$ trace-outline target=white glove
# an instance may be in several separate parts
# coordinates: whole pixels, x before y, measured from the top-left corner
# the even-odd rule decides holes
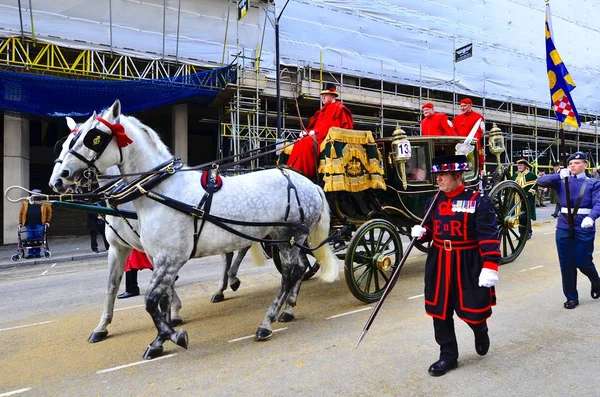
[[[559,173],[561,179],[563,179],[571,175],[569,169],[565,168],[562,168]]]
[[[584,228],[590,228],[594,226],[595,225],[595,221],[590,217],[588,216],[584,218],[581,224],[581,227]]]
[[[425,233],[426,233],[426,229],[420,225],[416,225],[412,227],[411,232],[411,237],[422,238]]]
[[[305,131],[301,131],[299,135],[301,137],[303,137],[307,135],[307,132]]]
[[[492,287],[496,285],[498,281],[498,273],[497,271],[486,268],[482,268],[479,278],[479,283],[477,284],[481,287],[485,287],[488,288]]]
[[[315,131],[313,130],[311,130],[308,134],[311,136],[315,135]]]

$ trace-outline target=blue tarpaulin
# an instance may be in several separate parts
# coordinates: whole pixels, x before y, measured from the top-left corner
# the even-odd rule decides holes
[[[229,83],[235,82],[236,69],[234,65],[179,77],[149,80],[97,80],[77,79],[4,71],[0,70],[0,110],[9,113],[26,114],[40,116],[62,117],[66,116],[79,117],[88,116],[111,105],[117,98],[121,101],[124,112],[129,113],[153,108],[184,100],[205,104],[209,104],[221,89]]]

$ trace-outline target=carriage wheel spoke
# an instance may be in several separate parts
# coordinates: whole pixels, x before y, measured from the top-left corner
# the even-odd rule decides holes
[[[362,285],[365,280],[366,277],[368,277],[369,271],[370,269],[367,267],[366,266],[364,270],[362,273],[356,280],[356,284],[359,288]]]

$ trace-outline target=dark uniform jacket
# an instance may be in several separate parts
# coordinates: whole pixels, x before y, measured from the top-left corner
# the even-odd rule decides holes
[[[496,271],[501,257],[499,245],[496,216],[489,197],[480,195],[478,191],[467,189],[463,185],[453,192],[448,193],[440,192],[431,216],[425,220],[424,226],[427,231],[422,239],[432,242],[426,262],[425,277],[425,303],[426,311],[430,316],[445,320],[450,306],[462,320],[472,323],[481,323],[491,316],[492,308],[496,301],[494,288],[478,287],[479,276],[483,266]]]
[[[580,191],[585,180],[588,181],[576,216],[573,223],[574,230],[590,233],[595,233],[596,229],[595,226],[590,228],[585,229],[581,228],[581,223],[586,216],[588,216],[595,220],[600,216],[600,180],[586,177],[578,178],[574,176],[569,176],[569,191],[571,198],[571,210],[572,212],[578,200]],[[540,186],[549,187],[556,189],[559,198],[559,202],[562,208],[567,208],[567,199],[565,183],[563,179],[561,179],[559,174],[554,174],[550,175],[545,175],[539,178],[537,182]],[[558,218],[557,229],[569,229],[568,219],[567,214],[561,213]]]

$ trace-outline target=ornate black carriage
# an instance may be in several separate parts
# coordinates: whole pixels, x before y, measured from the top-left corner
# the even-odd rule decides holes
[[[374,140],[370,132],[332,128],[321,146],[319,172],[332,212],[332,228],[344,231],[333,244],[336,255],[345,262],[345,279],[352,294],[362,302],[375,302],[381,297],[393,272],[400,262],[410,235],[411,227],[421,222],[426,210],[426,203],[438,190],[435,176],[430,173],[432,158],[442,154],[455,154],[456,145],[466,142],[464,137],[407,137],[401,129],[397,129],[391,137]],[[528,219],[530,212],[525,192],[514,182],[503,178],[505,169],[500,162],[500,155],[504,150],[504,143],[501,131],[494,125],[489,135],[490,151],[497,156],[498,164],[493,185],[485,186],[481,180],[476,150],[471,151],[467,157],[473,171],[465,173],[465,184],[469,187],[482,190],[492,199],[497,218],[503,264],[511,262],[517,258],[525,246],[530,225]],[[427,251],[427,246],[417,243],[416,247],[423,252]],[[309,278],[318,266],[313,266],[307,274]],[[273,258],[278,263],[276,251]]]

